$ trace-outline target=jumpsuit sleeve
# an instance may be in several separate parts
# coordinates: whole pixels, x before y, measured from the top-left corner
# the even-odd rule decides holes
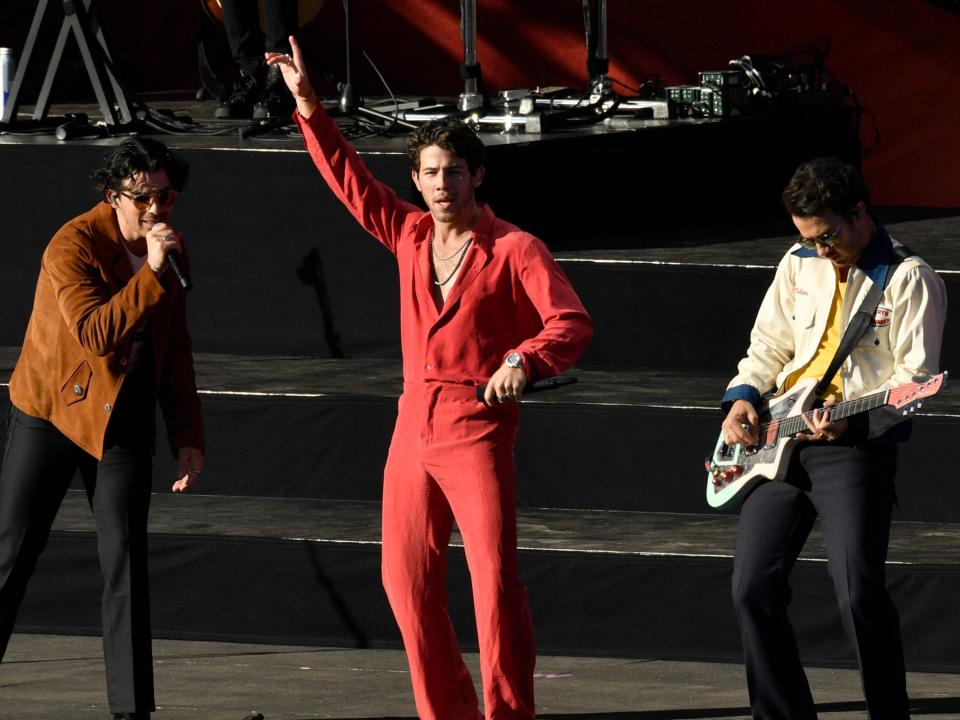
[[[319,105],[307,120],[296,112],[295,117],[300,127],[305,146],[319,172],[331,190],[363,228],[395,254],[407,216],[423,214],[421,210],[411,203],[401,200],[393,189],[375,179],[355,150],[344,138],[336,124]]]

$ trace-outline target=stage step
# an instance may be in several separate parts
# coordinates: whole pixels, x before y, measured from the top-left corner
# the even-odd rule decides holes
[[[640,236],[633,249],[600,249],[557,252],[556,256],[595,322],[596,336],[580,362],[585,367],[642,367],[699,370],[731,377],[747,348],[754,319],[780,259],[797,236],[785,235],[735,237],[728,231],[694,237],[686,245],[676,246],[676,239],[662,232]],[[948,307],[960,307],[960,257],[954,244],[960,233],[960,216],[892,222],[889,233],[925,258],[939,273],[947,288]],[[960,368],[960,314],[948,312],[940,363],[943,369]]]
[[[196,367],[207,427],[207,466],[201,491],[213,494],[374,501],[380,498],[381,480],[401,386],[398,360],[341,360],[196,354]],[[578,383],[525,399],[517,448],[518,502],[521,506],[688,513],[706,512],[704,459],[713,450],[720,426],[719,400],[728,378],[695,371],[660,372],[642,368],[629,370],[574,370]],[[896,518],[910,521],[960,522],[960,488],[944,470],[952,461],[949,451],[960,428],[960,388],[950,386],[926,404],[917,420],[913,439],[902,447],[898,477],[901,504]],[[176,470],[162,436],[158,439],[157,483],[166,483]],[[14,347],[0,350],[0,370],[7,378],[18,354]]]
[[[150,523],[154,629],[157,637],[395,648],[400,642],[379,583],[379,503],[158,493],[153,494]],[[726,515],[621,512],[520,508],[518,526],[522,576],[530,594],[540,653],[684,659],[735,660],[740,656],[738,631],[728,593],[737,518]],[[960,636],[960,620],[953,603],[960,589],[960,524],[895,522],[888,562],[888,582],[900,608],[908,664],[915,670],[960,670],[956,637]],[[93,527],[83,492],[69,491],[20,616],[18,631],[88,633],[97,631],[99,585]],[[852,661],[834,607],[820,533],[816,528],[794,573],[794,617],[804,658],[812,664],[848,664]],[[468,579],[458,534],[453,533],[449,579],[450,605],[459,637],[467,648],[476,646]]]

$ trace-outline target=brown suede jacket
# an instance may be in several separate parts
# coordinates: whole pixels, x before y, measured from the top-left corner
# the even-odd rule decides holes
[[[154,383],[174,455],[180,447],[205,448],[200,402],[197,395],[190,337],[187,331],[184,294],[168,271],[161,279],[147,264],[134,274],[124,248],[115,212],[105,201],[92,209],[67,223],[54,236],[43,254],[33,307],[20,356],[9,385],[11,402],[25,413],[48,420],[70,440],[96,458],[102,460],[105,432],[124,379],[135,330],[150,321],[155,374]]]

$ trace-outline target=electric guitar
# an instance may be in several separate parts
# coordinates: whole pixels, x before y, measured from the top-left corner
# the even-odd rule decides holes
[[[712,456],[703,463],[707,471],[706,498],[710,507],[721,508],[742,501],[751,487],[764,480],[783,480],[793,448],[800,440],[794,437],[796,433],[809,431],[802,417],[812,418],[817,378],[810,378],[799,383],[784,395],[775,397],[766,402],[759,412],[759,446],[747,448],[741,444],[727,445],[721,432]],[[946,383],[947,373],[943,372],[922,383],[909,383],[854,399],[837,403],[829,409],[831,420],[839,420],[888,405],[901,411],[905,417],[921,407],[923,399],[937,394]]]

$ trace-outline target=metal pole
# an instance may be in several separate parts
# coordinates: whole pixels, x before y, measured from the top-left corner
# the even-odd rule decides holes
[[[469,110],[483,106],[485,98],[479,93],[480,66],[477,60],[476,0],[461,0],[461,31],[464,47],[464,63],[461,69],[461,73],[464,80],[464,92],[459,96],[458,105],[459,110]]]
[[[590,88],[599,91],[603,90],[609,68],[607,32],[608,27],[607,6],[607,0],[589,0],[594,7],[591,15],[589,31],[591,36],[589,45],[588,70],[590,77]]]

